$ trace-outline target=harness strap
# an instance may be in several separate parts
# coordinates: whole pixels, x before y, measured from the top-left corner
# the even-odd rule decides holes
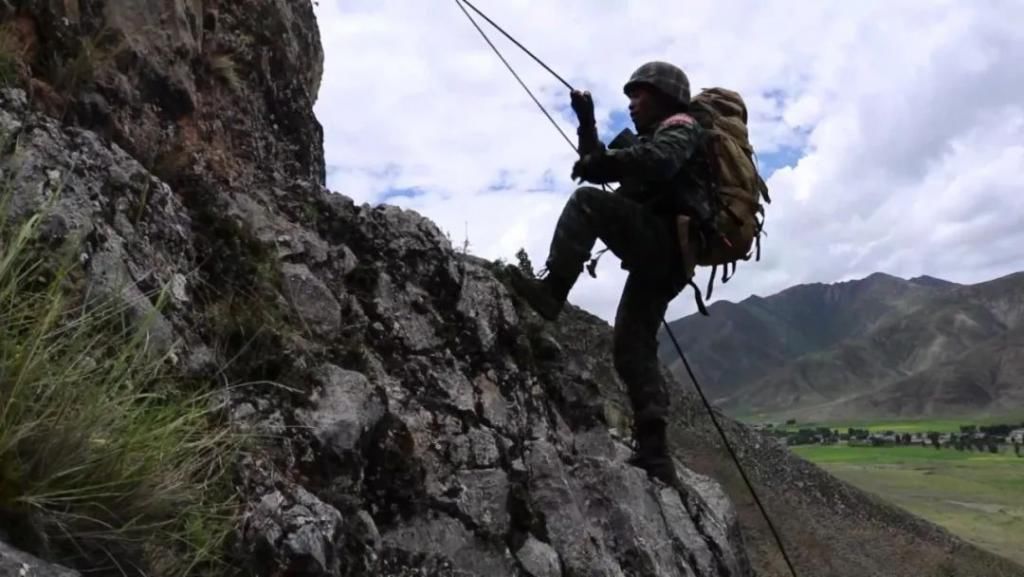
[[[692,287],[694,291],[696,305],[701,315],[706,316],[710,316],[705,305],[699,288],[692,279],[687,284]]]

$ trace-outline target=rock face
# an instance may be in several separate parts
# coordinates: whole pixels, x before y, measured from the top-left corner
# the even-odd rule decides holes
[[[434,223],[399,208],[362,206],[324,189],[320,131],[311,111],[322,59],[309,2],[262,0],[245,4],[192,1],[137,3],[110,0],[105,2],[23,2],[16,14],[28,64],[22,88],[0,91],[0,167],[14,194],[12,218],[21,218],[53,200],[48,223],[54,242],[79,238],[91,287],[129,302],[139,316],[156,312],[147,294],[171,286],[171,303],[158,314],[151,336],[191,377],[211,377],[230,360],[229,379],[280,384],[238,388],[228,400],[230,417],[242,428],[272,435],[278,440],[239,465],[243,510],[234,557],[255,575],[560,575],[743,576],[751,574],[730,502],[719,500],[706,483],[668,489],[627,464],[628,405],[607,356],[570,351],[529,312],[520,311],[491,263],[458,255]],[[89,74],[79,83],[40,74],[34,66],[48,58],[84,58]],[[573,311],[586,326],[608,329]]]
[[[243,426],[284,435],[264,457],[242,464],[247,503],[241,529],[241,558],[254,573],[299,572],[305,575],[417,574],[458,575],[573,575],[742,576],[750,573],[732,509],[701,484],[686,485],[681,492],[649,480],[644,472],[625,464],[631,450],[611,432],[605,415],[623,411],[592,393],[608,386],[621,390],[605,355],[569,356],[560,348],[541,356],[534,348],[554,339],[531,314],[520,312],[488,262],[458,256],[435,225],[414,213],[391,207],[357,207],[343,197],[312,185],[293,189],[292,199],[312,203],[324,226],[311,230],[275,211],[252,212],[246,202],[237,207],[243,230],[270,229],[265,245],[256,232],[250,259],[267,253],[261,276],[231,278],[279,288],[279,298],[247,303],[280,319],[273,338],[255,357],[244,356],[238,378],[261,368],[298,393],[285,396],[272,387],[247,389],[231,399],[233,417]],[[0,95],[0,129],[19,140],[20,155],[3,157],[3,172],[13,177],[21,212],[37,208],[51,180],[62,180],[54,212],[63,235],[84,237],[96,285],[130,300],[148,313],[153,308],[137,285],[148,277],[178,286],[178,299],[157,325],[167,347],[178,347],[180,362],[201,372],[208,318],[201,309],[212,298],[178,277],[202,255],[204,231],[172,190],[117,147],[106,144],[93,132],[65,127],[28,111],[23,94],[10,89]],[[316,249],[280,252],[280,238],[294,235]],[[142,188],[149,190],[145,207],[139,205]]]
[[[80,577],[79,573],[60,566],[48,563],[25,553],[12,548],[0,540],[0,575],[6,576],[29,577]]]

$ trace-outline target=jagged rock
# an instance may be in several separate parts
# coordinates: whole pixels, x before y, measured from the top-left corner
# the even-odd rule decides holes
[[[531,343],[537,357],[540,361],[552,362],[557,361],[562,355],[562,348],[553,337],[553,336],[545,332],[540,332],[534,338]]]
[[[232,421],[242,430],[249,433],[275,436],[284,434],[287,430],[287,426],[280,411],[275,408],[265,399],[254,398],[248,401],[237,402],[230,408]]]
[[[351,273],[359,264],[359,259],[348,246],[342,245],[332,251],[331,261],[337,266],[341,276],[344,277]]]
[[[396,286],[390,275],[383,273],[377,279],[377,291],[372,302],[378,315],[386,318],[390,321],[381,327],[384,333],[395,335],[402,343],[404,347],[413,352],[422,352],[440,347],[443,342],[437,332],[437,327],[443,324],[436,316],[432,310],[423,305],[429,301],[429,294],[415,285]]]
[[[512,303],[507,288],[499,282],[480,264],[470,260],[464,266],[464,275],[456,309],[472,322],[481,351],[489,349],[494,345],[500,329],[514,325],[519,321]]]
[[[366,499],[370,502],[375,518],[391,523],[400,518],[410,516],[421,510],[425,491],[426,472],[420,451],[408,426],[402,419],[386,413],[367,435],[364,452],[366,460],[364,490]]]
[[[344,567],[343,574],[350,575],[364,575],[371,574],[378,565],[383,544],[381,536],[370,514],[362,509],[347,517],[345,525],[345,553],[343,561]]]
[[[507,549],[490,544],[475,536],[457,520],[445,515],[437,515],[430,518],[418,518],[383,535],[384,551],[386,574],[409,574],[395,572],[398,567],[412,568],[427,564],[426,560],[433,558],[439,567],[448,567],[453,577],[514,575],[513,564]],[[426,571],[426,575],[445,574]]]
[[[0,540],[0,576],[9,577],[80,577],[79,573],[58,565],[46,562],[11,547]]]
[[[557,449],[547,442],[533,443],[528,451],[527,466],[529,478],[529,495],[533,509],[542,512],[545,520],[545,529],[566,570],[574,574],[586,575],[625,577],[622,568],[612,560],[603,542],[586,518],[580,504],[580,499],[560,459]]]
[[[447,453],[451,465],[458,468],[492,468],[498,464],[500,457],[498,444],[493,433],[482,429],[475,428],[464,434],[457,434],[450,438]]]
[[[318,387],[311,398],[313,409],[302,409],[296,412],[300,422],[309,427],[325,449],[341,454],[356,448],[356,444],[367,428],[373,425],[383,413],[383,408],[373,387],[363,374],[352,371],[348,371],[327,363],[314,372],[314,379]]]
[[[492,467],[498,464],[500,456],[499,451],[494,434],[481,429],[472,429],[467,435],[470,442],[471,457],[471,465],[474,467]]]
[[[489,424],[502,429],[508,426],[509,410],[508,405],[497,384],[493,382],[492,378],[486,375],[481,375],[473,382],[478,392],[478,400],[481,410],[481,415]]]
[[[475,407],[475,400],[474,391],[471,383],[464,373],[457,367],[442,366],[438,368],[431,368],[426,376],[431,385],[439,387],[445,394],[449,402],[458,410],[472,412]]]
[[[501,539],[509,529],[509,514],[507,510],[508,495],[510,487],[507,473],[500,469],[462,471],[456,476],[460,494],[456,499],[457,510],[476,524],[485,536]]]
[[[315,334],[327,337],[332,337],[337,334],[341,323],[341,307],[329,289],[305,264],[285,263],[282,267],[282,279],[285,295],[302,320]]]
[[[516,553],[516,558],[531,577],[562,577],[558,555],[552,547],[530,535]]]
[[[276,490],[263,496],[258,503],[252,504],[243,521],[243,533],[249,554],[248,561],[259,574],[274,574],[274,566],[284,571],[308,575],[338,575],[340,563],[337,552],[344,530],[342,515],[337,510],[323,503],[302,487],[290,487],[287,491]]]
[[[700,574],[713,574],[717,568],[714,555],[707,545],[704,537],[701,533],[683,502],[678,492],[669,488],[663,488],[658,491],[657,498],[660,503],[665,522],[670,531],[673,545],[686,543],[690,562]]]
[[[138,280],[129,272],[123,251],[117,244],[111,243],[106,249],[96,253],[90,257],[88,270],[93,290],[91,294],[102,307],[102,299],[112,299],[117,307],[123,307],[130,312],[134,322],[146,327],[148,336],[159,352],[165,354],[171,351],[175,340],[174,330],[161,312],[157,310],[150,299],[157,296],[148,296],[140,290]]]

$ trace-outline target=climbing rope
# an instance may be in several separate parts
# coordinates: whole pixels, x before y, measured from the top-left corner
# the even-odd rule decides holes
[[[727,450],[767,524],[789,570],[793,577],[799,577],[779,534],[767,511],[747,475],[738,456],[716,416],[713,408],[703,391],[669,324],[663,317],[663,325],[672,342],[677,353],[683,363],[685,369]],[[570,90],[574,90],[571,85],[506,31],[477,8],[468,0],[454,0],[460,9],[542,112],[573,149],[578,152],[577,147],[561,128],[519,76],[468,11],[466,5],[502,34]]]
[[[577,147],[535,96],[530,89],[515,71],[498,49],[465,8],[462,3],[463,2],[484,18],[489,23],[500,31],[520,48],[543,66],[572,91],[573,87],[556,74],[535,56],[471,4],[465,0],[455,0],[458,5],[468,19],[530,97],[555,128],[572,148],[578,153]]]
[[[726,448],[752,495],[757,506],[763,515],[787,565],[793,577],[797,577],[793,564],[782,542],[779,534],[740,462],[736,453],[719,422],[710,403],[703,392],[692,369],[668,323],[663,319],[663,324],[676,350],[708,413]]]
[[[456,3],[482,37],[545,116],[574,151],[578,153],[578,149],[571,139],[558,124],[504,57],[487,35],[463,6],[463,2],[523,51],[550,73],[572,92],[575,88],[502,28],[467,0],[456,0]],[[604,248],[597,252],[587,265],[588,273],[596,279],[596,268],[598,260],[609,248]],[[601,188],[607,192],[606,184],[602,184]]]

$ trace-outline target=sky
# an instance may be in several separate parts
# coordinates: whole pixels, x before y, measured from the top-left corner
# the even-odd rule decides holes
[[[1024,65],[1024,3],[1019,0],[923,0],[836,2],[729,0],[472,0],[477,6],[575,87],[594,94],[599,129],[606,142],[628,123],[623,84],[636,67],[649,60],[667,60],[686,70],[694,92],[718,85],[741,92],[750,110],[750,137],[771,194],[761,261],[742,262],[729,284],[716,283],[713,301],[771,295],[797,283],[850,281],[879,271],[907,278],[924,274],[969,284],[1024,270]],[[524,247],[538,270],[544,263],[557,216],[577,185],[569,177],[575,154],[466,19],[455,1],[385,0],[320,0],[316,9],[325,54],[324,75],[314,112],[323,126],[329,188],[362,203],[399,205],[428,217],[449,234],[454,245],[478,256],[514,262],[517,250]],[[567,88],[478,18],[479,23],[566,133],[576,138]],[[608,252],[598,266],[596,280],[583,273],[569,300],[611,322],[625,277],[617,259]],[[669,319],[695,312],[689,288],[669,305]],[[709,270],[698,269],[697,284],[705,284]]]

